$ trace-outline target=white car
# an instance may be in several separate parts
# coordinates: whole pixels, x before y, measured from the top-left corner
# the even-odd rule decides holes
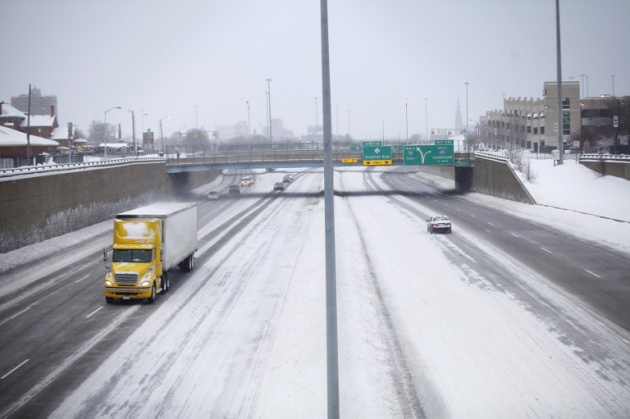
[[[210,200],[218,200],[219,198],[219,193],[216,191],[210,191],[207,196],[207,199]]]
[[[252,176],[246,176],[242,178],[240,184],[241,187],[248,187],[252,185],[253,185],[254,181]]]
[[[443,232],[449,234],[452,232],[452,223],[450,219],[445,215],[437,215],[427,220],[427,231],[432,234],[436,232]]]

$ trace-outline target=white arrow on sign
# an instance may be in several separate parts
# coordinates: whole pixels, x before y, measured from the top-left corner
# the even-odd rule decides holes
[[[416,148],[419,153],[421,157],[422,164],[426,163],[425,162],[425,158],[430,152],[431,154],[431,150],[427,151],[427,153],[426,154],[421,151],[423,150],[419,147]]]

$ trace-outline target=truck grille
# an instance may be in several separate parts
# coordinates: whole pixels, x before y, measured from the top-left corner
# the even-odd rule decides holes
[[[131,272],[133,273],[116,273],[116,277],[115,279],[117,284],[120,285],[133,285],[137,284],[138,280],[138,275],[139,274]]]

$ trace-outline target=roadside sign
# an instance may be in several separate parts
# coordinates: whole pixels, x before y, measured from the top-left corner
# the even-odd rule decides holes
[[[341,161],[341,163],[356,163],[358,162],[358,158],[342,158]]]
[[[393,161],[391,160],[364,160],[363,163],[364,166],[375,166],[392,165]]]
[[[380,165],[392,165],[393,161],[392,154],[392,147],[379,145],[380,146],[363,146],[363,165],[367,166]]]
[[[472,167],[472,162],[469,160],[457,160],[459,161],[455,161],[455,166],[458,167]]]
[[[367,142],[363,142],[363,147],[369,147],[382,146],[382,142],[380,141],[365,141]]]
[[[403,165],[454,165],[454,149],[453,140],[436,140],[434,145],[419,145],[403,146]]]

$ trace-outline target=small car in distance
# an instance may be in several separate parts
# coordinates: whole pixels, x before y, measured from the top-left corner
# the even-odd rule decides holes
[[[239,185],[231,185],[228,190],[228,194],[231,195],[240,195],[240,189]]]
[[[427,220],[427,231],[432,234],[436,232],[443,232],[449,234],[452,232],[452,223],[450,219],[445,215],[438,215],[434,216]]]
[[[246,176],[242,178],[240,184],[241,187],[248,187],[252,185],[253,185],[254,181],[252,176]]]
[[[283,182],[290,183],[292,183],[294,180],[294,178],[292,174],[286,174],[283,178]]]
[[[274,191],[278,190],[283,191],[285,190],[285,183],[283,182],[275,182],[274,185]]]
[[[207,199],[210,200],[218,200],[219,198],[219,193],[216,191],[210,191],[209,193],[208,191]]]

